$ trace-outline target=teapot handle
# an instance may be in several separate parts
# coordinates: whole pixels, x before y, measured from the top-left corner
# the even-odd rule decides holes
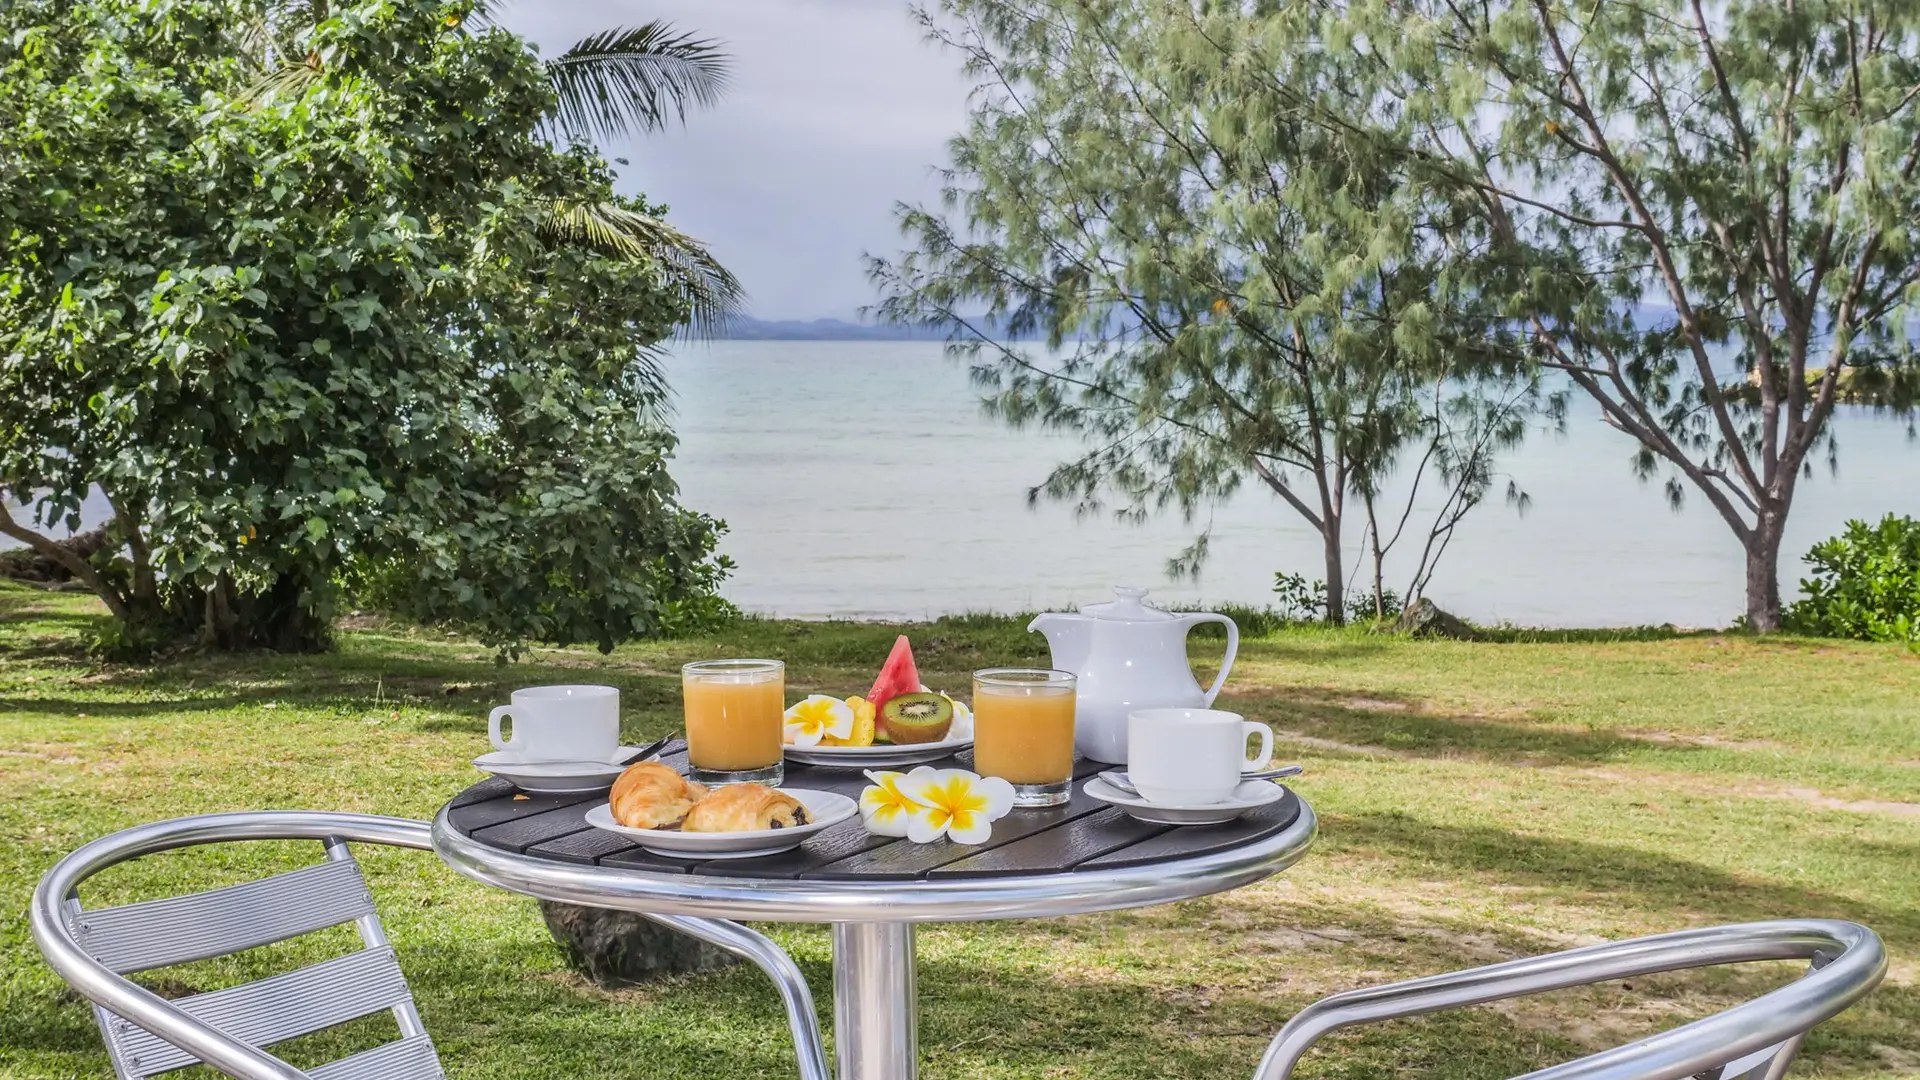
[[[1239,634],[1237,626],[1232,619],[1224,615],[1211,613],[1201,613],[1188,616],[1188,628],[1201,623],[1216,622],[1223,624],[1227,632],[1227,646],[1219,672],[1211,687],[1206,692],[1204,701],[1205,707],[1211,707],[1224,686],[1236,658],[1239,641]]]

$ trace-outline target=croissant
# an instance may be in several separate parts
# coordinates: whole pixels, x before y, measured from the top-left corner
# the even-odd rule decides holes
[[[636,828],[660,828],[681,821],[698,801],[707,796],[707,788],[690,782],[673,769],[658,762],[650,761],[636,764],[626,769],[614,783],[609,797],[611,814],[619,824]]]
[[[733,832],[775,829],[805,825],[811,822],[805,806],[792,796],[758,784],[749,783],[723,787],[697,802],[682,825],[683,832]]]

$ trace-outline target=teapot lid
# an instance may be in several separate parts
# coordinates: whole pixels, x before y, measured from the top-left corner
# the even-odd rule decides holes
[[[1079,610],[1082,615],[1093,618],[1120,621],[1164,621],[1178,618],[1174,614],[1148,605],[1143,601],[1149,590],[1141,587],[1116,586],[1112,588],[1117,599],[1108,602],[1084,605]]]

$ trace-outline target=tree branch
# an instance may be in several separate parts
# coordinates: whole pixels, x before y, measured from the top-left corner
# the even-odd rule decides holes
[[[40,554],[60,564],[95,592],[108,607],[115,617],[124,622],[131,621],[131,613],[126,598],[100,575],[90,563],[71,549],[48,537],[22,526],[14,518],[4,501],[0,499],[0,533],[24,543]]]

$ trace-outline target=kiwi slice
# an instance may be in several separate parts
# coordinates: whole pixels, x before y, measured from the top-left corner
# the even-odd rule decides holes
[[[880,713],[880,725],[888,734],[894,743],[903,745],[936,742],[946,737],[953,721],[952,703],[942,695],[926,692],[915,692],[896,696],[886,702]]]

